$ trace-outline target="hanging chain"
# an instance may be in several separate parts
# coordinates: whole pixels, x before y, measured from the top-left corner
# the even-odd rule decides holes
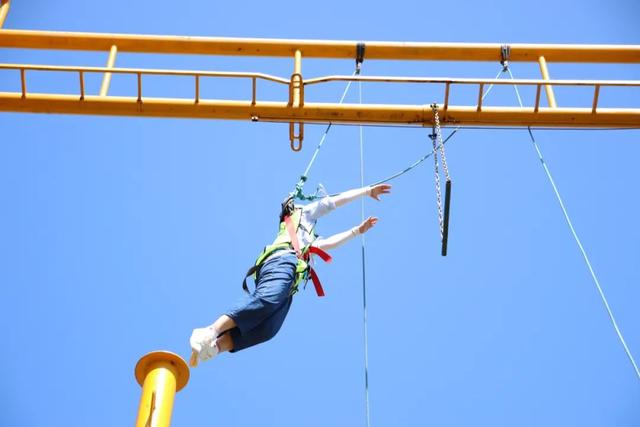
[[[440,162],[447,182],[450,182],[450,177],[445,154],[444,141],[443,141],[437,104],[434,102],[431,106],[433,113],[433,131],[430,137],[432,139],[434,163],[434,173],[436,192],[436,199],[441,239],[444,239],[444,225],[442,205],[441,180],[439,170],[438,153],[440,156]]]
[[[437,135],[437,139],[440,150],[441,159],[442,167],[444,171],[446,180],[450,182],[450,178],[446,158],[444,145],[441,131],[439,115],[437,107],[437,104],[433,103],[432,106],[434,114],[434,124],[435,128],[434,133]]]
[[[441,198],[441,185],[438,161],[438,129],[436,125],[436,121],[434,119],[433,126],[433,133],[429,135],[432,141],[433,148],[434,168],[435,187],[436,191],[436,197],[438,217],[441,239],[442,239],[444,234],[443,225],[442,203]],[[434,108],[434,113],[436,111]]]

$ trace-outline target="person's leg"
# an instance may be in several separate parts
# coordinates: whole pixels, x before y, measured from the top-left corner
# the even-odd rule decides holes
[[[220,354],[221,353],[234,350],[234,343],[231,334],[227,332],[218,337],[216,343],[219,349]]]
[[[269,335],[268,329],[274,329],[274,326],[267,323],[253,335],[253,339],[242,342],[242,348],[257,344],[256,340],[263,342],[272,337],[278,331],[291,303],[290,291],[295,279],[295,271],[298,259],[292,254],[286,254],[267,261],[260,269],[257,280],[256,289],[252,294],[247,296],[244,301],[228,313],[220,317],[210,326],[194,330],[191,339],[192,354],[190,362],[192,366],[197,366],[198,360],[207,360],[224,351],[236,351],[241,347],[235,343],[234,337],[239,340],[242,335],[254,329],[264,321],[280,311],[286,304],[286,309],[283,314],[275,317],[280,322],[271,336],[264,338]],[[224,333],[228,331],[237,331],[233,333]]]
[[[267,341],[274,337],[280,329],[289,311],[293,298],[289,296],[288,301],[280,306],[273,314],[259,324],[254,328],[248,331],[241,332],[239,328],[233,328],[222,336],[229,337],[228,341],[231,346],[227,351],[234,352],[242,350],[247,348]]]
[[[232,320],[241,333],[245,333],[255,328],[265,320],[281,308],[283,304],[287,303],[290,296],[291,288],[295,281],[295,272],[298,260],[294,254],[285,254],[268,260],[263,264],[258,273],[255,291],[249,295],[233,309],[225,314]],[[227,328],[219,331],[220,333],[232,328]]]
[[[221,316],[211,325],[218,335],[223,332],[231,329],[237,326],[235,321],[227,315],[225,314]]]

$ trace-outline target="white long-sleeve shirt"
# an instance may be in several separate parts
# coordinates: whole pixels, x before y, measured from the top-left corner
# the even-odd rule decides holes
[[[360,197],[370,194],[371,187],[366,187],[347,191],[334,196],[328,196],[303,206],[302,207],[300,227],[298,229],[297,233],[301,248],[311,244],[323,250],[330,250],[339,247],[359,234],[357,226],[350,229],[325,238],[321,237],[314,240],[313,230],[318,219],[339,207],[344,205]]]
[[[360,197],[371,194],[371,187],[364,187],[347,191],[334,196],[326,196],[321,199],[302,206],[296,206],[297,209],[302,209],[300,223],[297,231],[297,235],[301,248],[311,244],[323,250],[332,250],[342,245],[359,234],[358,225],[352,228],[325,238],[316,238],[313,232],[317,219],[350,202]],[[268,257],[265,261],[269,259],[289,253],[294,253],[294,251],[279,251]]]

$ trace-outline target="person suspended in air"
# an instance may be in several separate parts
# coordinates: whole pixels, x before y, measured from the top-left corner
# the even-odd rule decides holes
[[[255,290],[249,293],[245,278],[243,288],[248,294],[244,301],[220,317],[211,325],[194,329],[190,338],[192,353],[189,364],[194,367],[200,362],[208,360],[223,352],[236,352],[267,341],[274,337],[281,327],[289,311],[292,301],[301,281],[311,279],[319,296],[325,295],[310,262],[311,255],[318,255],[326,261],[330,260],[330,256],[325,252],[340,246],[358,235],[365,233],[377,223],[378,217],[369,217],[360,224],[350,229],[326,238],[318,237],[315,232],[316,221],[321,217],[346,204],[366,195],[380,202],[381,195],[390,193],[391,186],[386,183],[373,186],[350,190],[334,196],[327,196],[306,205],[295,205],[292,195],[282,203],[279,232],[274,242],[266,247],[258,257],[255,264],[247,273],[247,277],[255,275]]]

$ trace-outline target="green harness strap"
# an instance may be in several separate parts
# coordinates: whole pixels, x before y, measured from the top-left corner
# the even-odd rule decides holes
[[[291,238],[287,230],[286,224],[284,221],[280,223],[278,235],[272,244],[265,247],[256,260],[255,264],[248,270],[242,285],[244,291],[249,293],[249,289],[245,280],[250,276],[254,276],[254,280],[260,268],[267,258],[279,251],[284,250],[293,250]],[[302,259],[298,258],[295,272],[296,278],[291,290],[291,295],[297,293],[299,283],[307,278],[307,274],[309,270],[309,264]],[[296,208],[291,216],[296,230],[300,227],[301,217],[301,208]],[[307,252],[310,245],[306,245],[301,251],[303,255]],[[313,230],[310,231],[315,236]]]

